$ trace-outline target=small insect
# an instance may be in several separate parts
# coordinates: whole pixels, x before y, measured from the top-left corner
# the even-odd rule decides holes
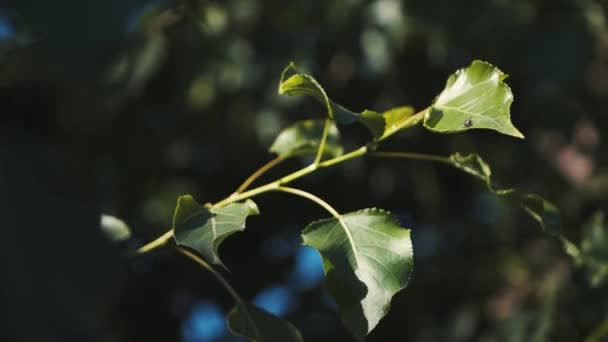
[[[471,127],[473,123],[472,120],[473,119],[468,118],[470,119],[466,119],[463,124],[465,128],[466,127]]]

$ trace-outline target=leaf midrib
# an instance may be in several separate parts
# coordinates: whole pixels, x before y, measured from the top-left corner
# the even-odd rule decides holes
[[[493,80],[490,76],[490,78],[474,84],[471,84],[468,89],[464,91],[460,94],[456,96],[454,96],[449,99],[445,100],[445,102],[455,101],[459,98],[464,97],[470,92],[471,92],[477,88],[482,86],[486,84],[484,83],[489,83],[493,82]],[[500,82],[496,85],[500,87]],[[453,88],[453,84],[449,86]],[[456,80],[454,83],[458,82]],[[441,98],[441,95],[438,97]],[[467,77],[466,74],[465,77]]]
[[[246,316],[248,320],[251,324],[254,330],[256,336],[261,340],[262,340],[262,336],[258,328],[249,311],[249,309],[246,304],[242,303],[244,311],[246,312]]]
[[[360,262],[358,254],[359,253],[356,247],[354,239],[342,215],[341,215],[337,217],[336,218],[343,229],[351,245],[351,248],[353,252],[355,264],[357,271],[360,267]]]
[[[213,236],[213,241],[214,241],[220,236],[217,232],[217,225],[224,224],[234,225],[238,225],[239,222],[225,221],[221,222],[217,222],[217,218],[215,217],[222,215],[230,217],[234,217],[238,218],[240,216],[229,213],[223,212],[217,212],[212,210],[208,210],[212,215],[210,219],[211,223],[212,230]],[[197,239],[197,243],[199,243],[207,238],[208,235],[204,234],[203,234]],[[234,205],[232,205],[232,204],[223,208],[228,208]],[[191,216],[194,217],[195,215]]]
[[[432,107],[445,109],[463,113],[463,114],[484,119],[488,119],[492,121],[498,127],[504,127],[504,125],[502,125],[497,121],[495,117],[491,116],[485,116],[479,113],[483,113],[481,112],[477,113],[475,112],[471,112],[455,107],[444,105],[435,105]]]

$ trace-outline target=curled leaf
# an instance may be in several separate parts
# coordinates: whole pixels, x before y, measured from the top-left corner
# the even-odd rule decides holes
[[[299,95],[303,95],[310,96],[314,98],[326,107],[329,117],[334,120],[339,124],[351,124],[355,122],[359,122],[366,126],[373,134],[374,138],[378,138],[383,134],[385,126],[385,118],[380,114],[370,110],[365,110],[360,113],[353,112],[332,101],[327,95],[323,88],[312,76],[299,72],[292,61],[283,71],[279,85],[278,93],[282,95],[294,96]]]

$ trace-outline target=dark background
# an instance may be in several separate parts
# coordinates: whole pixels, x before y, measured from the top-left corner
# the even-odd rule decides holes
[[[276,92],[280,73],[290,60],[316,77],[336,102],[355,110],[370,108],[382,111],[402,104],[424,109],[442,89],[449,74],[477,59],[489,61],[510,75],[508,82],[515,95],[511,120],[527,137],[521,141],[486,130],[454,135],[437,135],[416,127],[383,144],[382,150],[441,154],[478,152],[491,166],[498,183],[541,194],[562,209],[565,235],[578,243],[583,225],[595,213],[606,208],[608,186],[607,159],[600,143],[608,127],[608,47],[607,4],[602,1],[453,0],[297,1],[65,1],[4,0],[0,2],[0,211],[2,238],[0,292],[2,318],[0,341],[233,341],[220,318],[233,306],[229,296],[208,273],[170,250],[161,250],[130,261],[124,255],[168,230],[177,196],[189,193],[201,202],[215,202],[230,194],[254,170],[273,157],[266,152],[278,132],[297,119],[325,116],[322,106],[308,98],[280,98]],[[543,233],[534,220],[488,193],[480,182],[446,166],[410,161],[355,160],[297,181],[297,186],[325,198],[341,212],[376,206],[392,211],[413,234],[416,267],[408,288],[394,297],[391,312],[370,335],[368,341],[581,341],[608,317],[608,298],[605,285],[591,287],[586,273],[572,262],[556,239]],[[309,341],[350,341],[320,280],[318,255],[299,246],[299,230],[326,213],[313,204],[282,194],[267,194],[255,199],[263,215],[248,220],[248,230],[225,241],[220,254],[231,272],[225,274],[244,297],[293,322]],[[100,213],[114,214],[130,224],[134,237],[119,246],[110,244],[98,228]],[[363,127],[340,127],[346,149],[352,149],[370,138]],[[305,165],[305,160],[291,160],[262,178],[267,181]]]

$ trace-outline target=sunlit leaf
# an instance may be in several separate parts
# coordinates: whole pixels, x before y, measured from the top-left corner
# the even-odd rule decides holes
[[[497,68],[486,62],[476,60],[469,67],[459,70],[448,78],[446,85],[444,89],[425,113],[424,126],[430,130],[442,133],[452,133],[464,131],[471,129],[491,129],[507,135],[523,138],[523,134],[512,124],[510,117],[510,106],[513,100],[513,95],[507,84],[502,81],[508,76]]]
[[[410,126],[413,120],[414,108],[407,106],[390,109],[382,114],[385,119],[386,123],[384,132],[380,138],[383,139],[389,136],[406,127]]]
[[[290,63],[284,70],[281,76],[278,93],[290,96],[303,95],[310,96],[314,98],[326,107],[329,117],[333,119],[340,124],[351,124],[355,122],[359,122],[366,126],[372,133],[374,138],[378,138],[383,134],[385,126],[385,118],[380,114],[370,110],[365,110],[360,113],[353,112],[332,101],[321,86],[312,76],[301,73],[297,70],[294,63]]]
[[[131,231],[127,224],[122,220],[114,216],[103,214],[101,216],[101,228],[104,234],[113,242],[119,243],[128,240],[131,236]]]
[[[284,157],[308,155],[314,155],[317,153],[324,129],[325,120],[305,120],[297,122],[285,129],[279,134],[270,148],[270,151]],[[330,157],[336,157],[343,154],[343,148],[340,144],[340,134],[335,124],[331,121],[324,150],[324,155]]]
[[[260,342],[298,342],[303,341],[301,334],[292,324],[273,315],[265,311],[248,304],[240,303],[233,308],[227,317],[229,328],[232,333],[245,337],[253,341]]]
[[[413,253],[409,229],[402,228],[397,220],[388,212],[378,209],[366,209],[342,215],[338,218],[331,218],[313,222],[302,233],[303,243],[318,250],[323,258],[327,287],[338,304],[342,320],[345,325],[358,340],[362,340],[388,312],[392,297],[407,285],[413,266]]]
[[[470,154],[464,157],[459,153],[455,153],[449,157],[452,165],[473,176],[485,182],[489,190],[508,201],[519,206],[527,212],[533,219],[537,221],[546,232],[558,236],[560,233],[561,220],[559,211],[555,205],[535,194],[524,194],[514,189],[495,189],[491,179],[491,170],[487,163],[477,154]]]
[[[258,209],[254,202],[250,200],[240,203],[233,203],[224,207],[216,208],[210,208],[204,207],[198,203],[189,195],[179,196],[177,205],[175,210],[173,222],[175,239],[178,244],[191,248],[197,251],[208,261],[217,265],[223,265],[218,255],[218,249],[220,245],[226,238],[235,233],[244,230],[246,218],[251,215],[259,214]]]

